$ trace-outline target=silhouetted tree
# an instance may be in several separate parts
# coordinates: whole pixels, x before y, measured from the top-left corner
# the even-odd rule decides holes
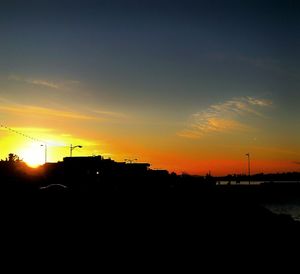
[[[8,155],[8,161],[12,163],[13,162],[20,162],[21,161],[18,155],[11,153]]]

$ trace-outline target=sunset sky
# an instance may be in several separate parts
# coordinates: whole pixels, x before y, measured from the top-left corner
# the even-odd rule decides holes
[[[222,1],[211,0],[203,1],[178,0],[126,1],[63,1],[32,1],[2,0],[0,6],[0,139],[0,158],[4,160],[11,151],[30,163],[34,157],[40,163],[44,163],[45,144],[47,144],[47,160],[51,162],[59,161],[70,154],[70,144],[84,146],[73,150],[73,156],[101,155],[120,161],[137,158],[139,162],[150,162],[152,168],[203,175],[210,171],[214,175],[247,172],[247,160],[246,153],[250,153],[252,173],[265,172],[300,171],[300,8],[299,1],[282,0]]]

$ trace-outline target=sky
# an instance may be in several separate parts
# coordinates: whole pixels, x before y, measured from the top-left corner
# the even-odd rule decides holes
[[[70,154],[70,145],[82,145],[72,150],[74,156],[86,156],[99,155],[119,161],[130,159],[150,163],[152,169],[166,169],[177,173],[225,175],[247,173],[247,153],[250,153],[252,173],[300,171],[300,91],[300,66],[299,49],[300,5],[298,1],[283,0],[223,1],[160,0],[144,1],[94,1],[90,0],[80,1],[32,1],[2,0],[0,6],[0,157],[4,160],[8,153],[15,153],[30,164],[60,161]]]

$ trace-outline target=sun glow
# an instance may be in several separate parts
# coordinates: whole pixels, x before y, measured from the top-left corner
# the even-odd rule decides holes
[[[31,146],[22,150],[20,153],[20,158],[29,166],[35,168],[45,163],[43,162],[45,161],[42,147]]]

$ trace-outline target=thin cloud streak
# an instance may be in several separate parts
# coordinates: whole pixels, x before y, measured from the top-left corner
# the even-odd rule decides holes
[[[67,87],[68,86],[73,85],[71,86],[79,84],[80,82],[76,80],[69,80],[57,82],[47,80],[43,79],[33,78],[29,77],[25,77],[12,74],[14,75],[9,75],[8,78],[9,80],[17,82],[22,82],[27,84],[39,86],[48,88],[53,89],[62,89]]]
[[[178,136],[188,138],[197,139],[209,133],[216,132],[223,132],[242,131],[249,130],[251,127],[243,122],[243,118],[250,116],[264,117],[263,113],[260,111],[264,108],[272,106],[272,102],[269,100],[250,97],[240,97],[238,98],[234,98],[223,103],[216,104],[212,105],[205,110],[196,113],[191,116],[187,125],[185,129],[177,133]]]
[[[0,106],[0,112],[8,112],[16,114],[29,115],[37,115],[50,116],[54,116],[63,118],[76,119],[84,120],[99,119],[99,118],[82,114],[74,112],[62,111],[62,110],[46,108],[33,106],[12,106],[8,107],[4,106]]]
[[[111,111],[95,110],[92,111],[92,112],[103,117],[115,119],[125,119],[129,118],[129,116],[123,113]]]
[[[5,113],[17,114],[37,116],[53,117],[57,117],[69,119],[88,120],[94,120],[98,122],[113,122],[117,120],[121,120],[123,121],[129,117],[125,114],[121,113],[112,111],[108,111],[90,110],[91,109],[80,111],[71,111],[63,109],[57,108],[50,108],[31,105],[24,105],[7,99],[3,97],[0,97],[0,112]]]
[[[271,59],[259,58],[243,56],[238,56],[237,59],[242,62],[250,65],[264,70],[271,71],[278,73],[285,73],[285,71],[281,68],[279,60]]]
[[[25,80],[25,81],[30,84],[44,86],[49,88],[58,89],[59,89],[59,85],[55,84],[55,83],[43,80],[33,79],[29,79]]]
[[[70,119],[89,120],[105,120],[98,117],[77,112],[69,111],[58,109],[48,108],[36,106],[19,104],[6,99],[0,97],[0,112],[5,113],[17,114],[24,115],[43,116],[52,117],[57,117]]]
[[[26,133],[33,133],[31,132],[38,133],[47,133],[52,132],[55,130],[51,128],[29,127],[13,127],[13,129]],[[7,129],[3,127],[0,127],[0,130],[7,131]]]
[[[295,70],[291,70],[284,67],[282,61],[278,59],[272,58],[255,57],[251,56],[241,55],[230,55],[219,52],[213,52],[207,55],[207,56],[212,59],[221,62],[228,61],[239,62],[240,64],[244,64],[261,70],[262,71],[266,71],[275,73],[279,75],[283,75],[296,78],[299,79],[299,72]]]

